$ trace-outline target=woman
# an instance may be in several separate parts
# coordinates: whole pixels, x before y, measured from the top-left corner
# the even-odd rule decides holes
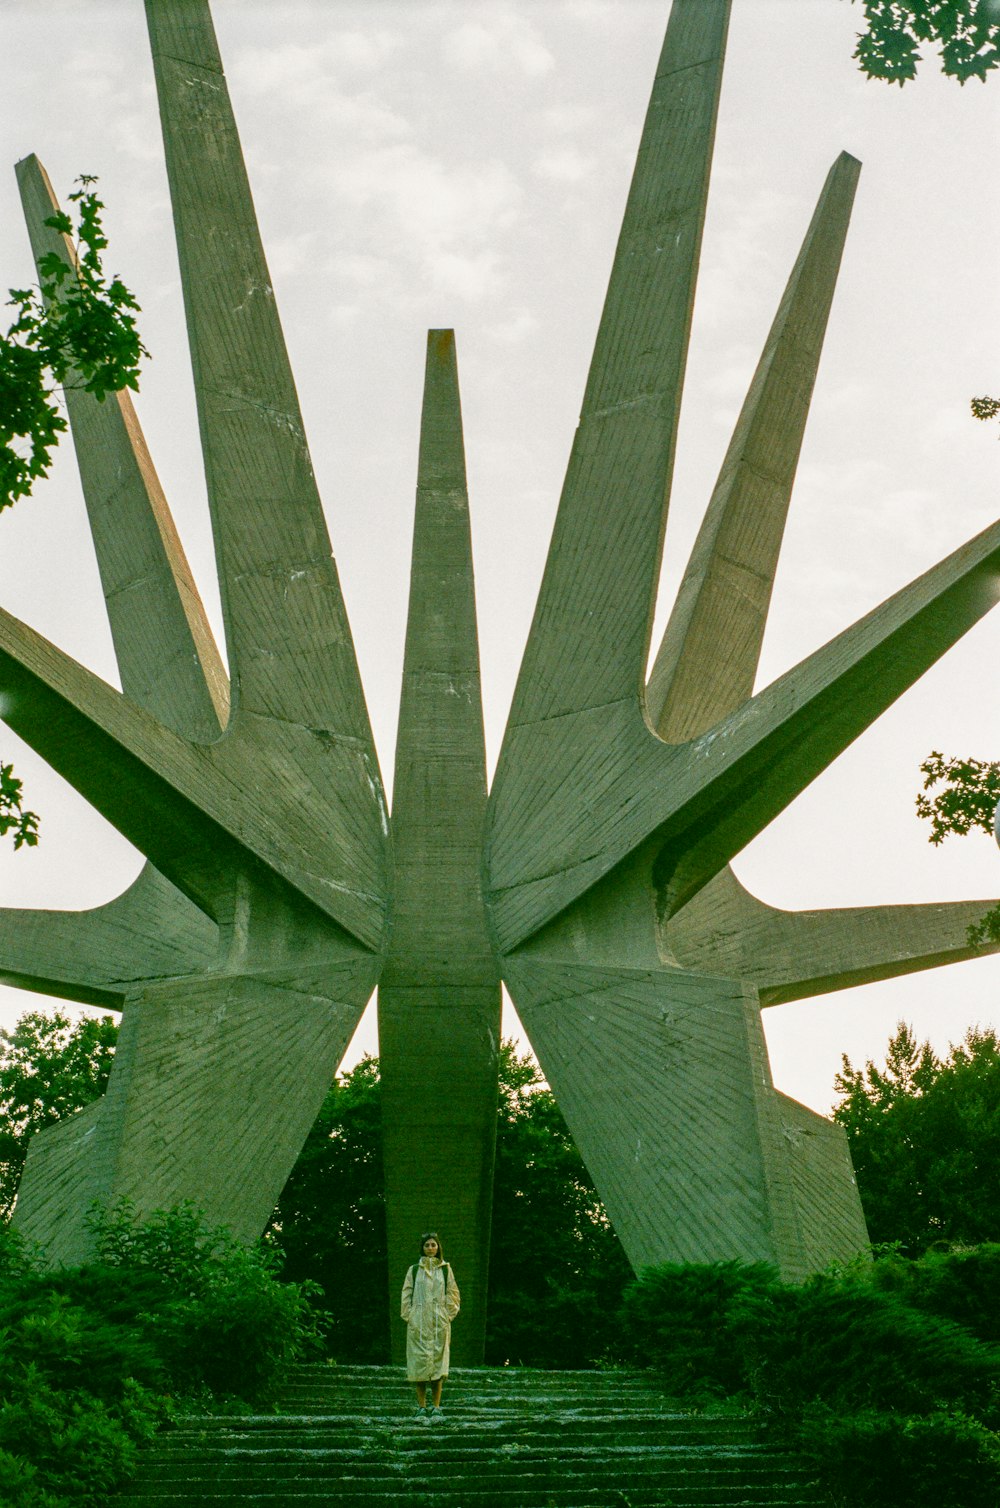
[[[420,1237],[420,1260],[408,1270],[402,1292],[401,1316],[407,1324],[407,1378],[415,1384],[418,1403],[417,1416],[435,1422],[443,1417],[440,1405],[443,1380],[448,1375],[451,1321],[459,1312],[460,1294],[449,1264],[444,1261],[440,1242],[436,1232],[428,1232]],[[431,1405],[427,1404],[427,1385],[431,1386]]]

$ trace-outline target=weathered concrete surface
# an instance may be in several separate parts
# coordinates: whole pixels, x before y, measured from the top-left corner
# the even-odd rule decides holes
[[[832,167],[761,357],[649,681],[644,686],[726,39],[729,0],[674,0],[556,525],[492,793],[487,801],[469,521],[454,338],[438,330],[428,340],[412,578],[391,832],[354,653],[206,0],[147,0],[225,621],[231,692],[131,405],[71,396],[70,417],[123,681],[119,694],[10,616],[0,613],[0,682],[7,721],[148,857],[147,869],[121,898],[89,914],[0,912],[0,977],[24,987],[124,1009],[121,1045],[105,1102],[34,1141],[16,1213],[19,1224],[67,1262],[86,1251],[86,1204],[128,1193],[142,1211],[189,1197],[247,1237],[262,1228],[374,984],[379,980],[392,1312],[420,1228],[440,1228],[466,1297],[455,1356],[481,1357],[487,1273],[501,973],[632,1262],[766,1258],[794,1278],[863,1249],[867,1237],[842,1133],[772,1088],[760,1008],[969,956],[964,931],[981,904],[783,912],[746,893],[728,862],[998,599],[1000,525],[987,530],[768,687],[753,691],[780,544],[859,171],[845,154]],[[54,204],[43,168],[30,157],[18,169],[34,249],[72,251],[40,223]]]
[[[389,863],[386,808],[346,616],[313,477],[207,5],[157,2],[148,12],[190,333],[233,686],[232,713],[219,657],[129,403],[72,397],[70,414],[122,678],[121,696],[9,617],[0,631],[4,682],[18,704],[10,721],[155,864],[118,902],[79,917],[0,917],[4,977],[73,997],[123,1005],[123,1029],[108,1093],[87,1138],[61,1136],[59,1156],[33,1150],[17,1212],[18,1225],[69,1259],[88,1249],[83,1220],[89,1198],[131,1197],[142,1211],[188,1198],[247,1238],[260,1231],[280,1191],[375,982],[386,919]],[[51,249],[51,190],[37,160],[21,165],[21,185],[36,253]]]
[[[405,1353],[405,1331],[398,1318],[402,1275],[417,1256],[420,1231],[440,1230],[463,1293],[463,1310],[453,1330],[452,1353],[458,1366],[483,1358],[495,1136],[500,1008],[499,970],[488,937],[482,893],[481,849],[487,797],[486,770],[470,527],[455,345],[452,331],[431,331],[428,338],[409,603],[392,806],[395,865],[393,929],[379,988],[379,1034],[392,1341],[397,1360]]]

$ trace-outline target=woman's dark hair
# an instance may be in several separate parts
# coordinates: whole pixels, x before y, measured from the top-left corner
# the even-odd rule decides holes
[[[436,1231],[429,1231],[422,1234],[420,1238],[420,1257],[424,1257],[424,1245],[427,1240],[434,1239],[438,1244],[437,1260],[443,1260],[443,1251],[441,1241]]]

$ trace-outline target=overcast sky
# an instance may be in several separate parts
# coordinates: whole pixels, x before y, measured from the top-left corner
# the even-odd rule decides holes
[[[465,415],[489,755],[495,760],[535,598],[666,16],[668,0],[404,0],[214,0],[214,14],[385,774],[391,774],[402,653],[425,329],[455,326]],[[969,418],[969,397],[999,388],[996,156],[1000,79],[958,87],[930,60],[903,91],[865,80],[850,58],[860,13],[845,0],[735,0],[657,621],[661,628],[776,304],[830,163],[845,148],[865,165],[797,480],[760,672],[764,685],[992,520],[999,510],[997,431]],[[63,197],[79,172],[100,174],[113,267],[138,294],[151,360],[137,410],[219,635],[218,603],[155,98],[141,0],[0,0],[0,135],[9,171],[0,177],[0,286],[24,285],[33,275],[12,169],[17,158],[37,151]],[[1000,854],[984,836],[931,848],[913,810],[920,760],[932,749],[1000,758],[996,692],[1000,614],[978,626],[734,862],[738,875],[761,898],[789,908],[1000,896]],[[827,1111],[841,1054],[879,1057],[899,1017],[943,1049],[972,1023],[1000,1025],[1000,960],[986,959],[765,1012],[776,1084]],[[114,683],[118,681],[71,446],[65,445],[50,480],[0,520],[0,603]],[[13,760],[44,823],[36,852],[0,852],[0,904],[91,907],[121,891],[142,864],[138,854],[5,729],[0,754]],[[2,990],[0,1025],[39,999]],[[370,1008],[352,1054],[376,1046]]]

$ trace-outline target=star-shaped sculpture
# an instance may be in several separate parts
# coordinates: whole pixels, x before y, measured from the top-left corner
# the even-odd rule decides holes
[[[468,508],[454,339],[448,330],[429,335],[393,814],[389,822],[357,666],[206,0],[146,0],[177,236],[225,621],[230,687],[129,400],[66,395],[122,678],[120,694],[13,618],[0,616],[0,679],[5,719],[149,858],[125,895],[90,913],[6,911],[0,918],[0,970],[9,983],[124,1009],[119,1050],[106,1099],[34,1140],[16,1220],[64,1260],[84,1254],[88,1205],[128,1195],[144,1211],[188,1198],[248,1239],[262,1229],[377,981],[392,1298],[419,1228],[440,1225],[471,1301],[455,1353],[482,1357],[502,976],[631,1261],[769,1260],[792,1278],[864,1248],[865,1229],[842,1132],[771,1086],[760,1008],[970,956],[964,933],[982,903],[783,913],[747,894],[728,862],[998,599],[1000,526],[991,527],[755,696],[754,680],[791,489],[859,169],[845,154],[832,167],[761,357],[650,678],[645,679],[725,45],[729,0],[674,0],[544,576],[492,792],[487,792]],[[52,189],[31,157],[17,167],[36,257],[52,247]]]

